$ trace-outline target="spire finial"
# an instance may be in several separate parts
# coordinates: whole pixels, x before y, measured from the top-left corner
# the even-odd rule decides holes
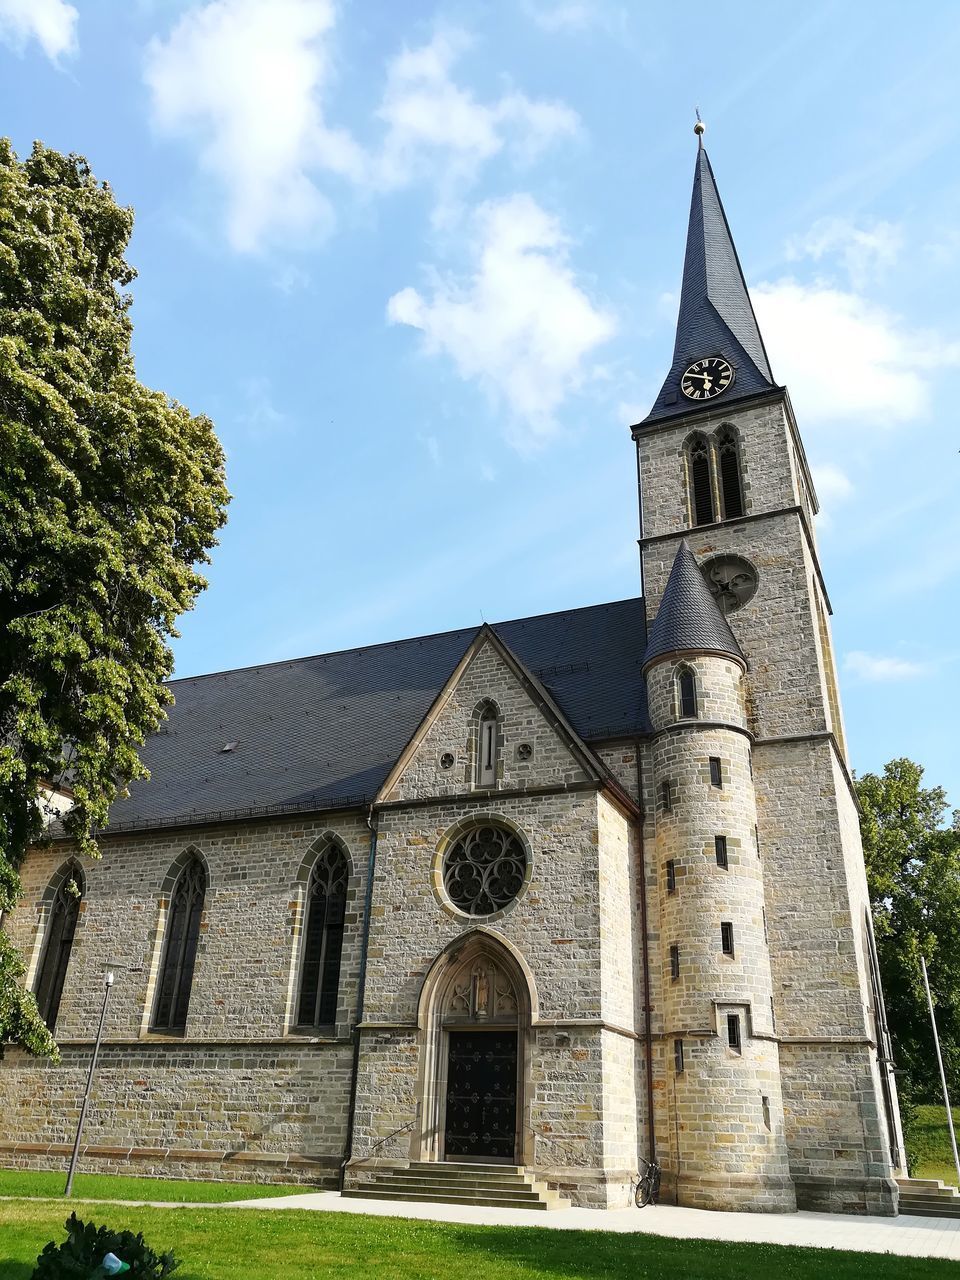
[[[702,148],[702,138],[706,127],[703,122],[700,115],[699,108],[695,108],[696,120],[694,131],[698,138],[698,149]]]

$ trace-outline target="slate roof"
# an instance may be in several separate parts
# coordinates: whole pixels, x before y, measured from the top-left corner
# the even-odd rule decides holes
[[[726,619],[716,602],[689,546],[684,539],[679,546],[655,620],[651,626],[643,661],[644,668],[659,656],[678,651],[704,651],[734,657],[745,662],[742,651]]]
[[[162,730],[148,740],[141,754],[153,777],[131,785],[131,796],[114,804],[108,831],[182,825],[222,818],[356,806],[369,803],[478,631],[472,628],[169,682],[176,701]],[[543,683],[582,739],[601,739],[649,732],[641,659],[646,638],[643,599],[630,600],[494,624],[494,629],[515,655]]]
[[[776,387],[706,149],[698,149],[688,229],[674,353],[671,368],[652,409],[642,426],[682,413],[688,414],[698,407],[679,392],[680,375],[694,361],[705,356],[724,355],[737,371],[734,385],[720,397],[726,404]],[[717,400],[709,401],[710,408],[716,407]]]

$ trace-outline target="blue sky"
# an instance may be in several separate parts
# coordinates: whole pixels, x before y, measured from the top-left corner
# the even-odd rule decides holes
[[[960,804],[960,756],[955,748],[960,450],[956,425],[959,360],[960,177],[953,159],[960,11],[953,3],[748,3],[719,7],[557,0],[428,3],[379,0],[89,0],[0,0],[0,127],[23,155],[34,139],[83,154],[135,211],[135,347],[140,378],[213,418],[226,448],[234,504],[203,595],[175,647],[180,676],[632,596],[637,589],[635,460],[627,426],[647,411],[669,364],[694,156],[693,106],[700,105],[715,170],[778,380],[789,385],[821,497],[819,528],[853,765],[861,772],[909,754]]]

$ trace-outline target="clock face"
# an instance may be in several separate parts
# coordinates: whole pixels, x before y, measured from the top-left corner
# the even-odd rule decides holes
[[[756,592],[759,579],[756,569],[745,558],[735,555],[718,555],[701,564],[701,570],[713,595],[725,615],[736,611],[749,601]]]
[[[681,378],[681,391],[688,398],[694,400],[712,399],[722,393],[734,382],[735,371],[728,361],[721,357],[707,357],[694,363],[686,369]]]

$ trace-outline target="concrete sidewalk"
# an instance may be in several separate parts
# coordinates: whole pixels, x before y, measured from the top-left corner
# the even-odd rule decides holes
[[[663,1205],[642,1209],[604,1210],[577,1208],[542,1211],[447,1204],[346,1199],[331,1191],[281,1197],[227,1202],[223,1208],[292,1209],[397,1217],[450,1223],[527,1226],[564,1230],[595,1230],[628,1233],[645,1233],[676,1238],[705,1239],[804,1246],[960,1260],[960,1220],[906,1216],[891,1218],[802,1212],[794,1214],[755,1214],[706,1211]]]

